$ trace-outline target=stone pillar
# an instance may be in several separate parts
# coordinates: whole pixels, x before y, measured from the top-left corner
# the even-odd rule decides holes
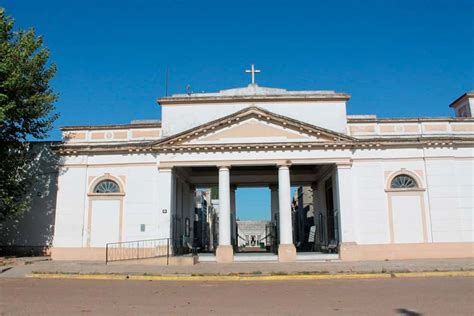
[[[337,182],[337,212],[339,231],[340,243],[352,243],[356,242],[355,208],[354,208],[352,196],[352,170],[350,165],[345,164],[343,165],[337,165],[336,184]]]
[[[289,165],[280,165],[278,171],[278,179],[279,183],[278,187],[279,203],[279,224],[280,242],[278,251],[279,262],[291,262],[296,261],[296,249],[293,243],[292,223],[291,204],[291,198],[290,200],[291,190]]]
[[[157,188],[157,193],[159,197],[158,202],[158,217],[163,224],[154,238],[177,238],[175,230],[176,230],[176,223],[173,222],[173,218],[176,214],[176,194],[175,190],[176,186],[176,178],[171,168],[159,168],[157,179],[158,183]],[[173,251],[172,247],[172,243],[170,243],[170,251]]]
[[[233,262],[233,249],[231,245],[231,225],[230,202],[230,174],[229,167],[219,167],[219,243],[218,247],[216,251],[216,261],[222,263]]]

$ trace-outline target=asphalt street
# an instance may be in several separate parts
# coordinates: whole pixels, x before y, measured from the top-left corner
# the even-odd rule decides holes
[[[244,314],[249,315],[446,315],[474,315],[474,277],[428,277],[417,278],[286,281],[143,281],[36,279],[29,278],[15,279],[5,278],[0,280],[0,310],[3,315],[73,315],[77,314],[114,315],[182,314],[203,315],[211,314],[222,315]]]

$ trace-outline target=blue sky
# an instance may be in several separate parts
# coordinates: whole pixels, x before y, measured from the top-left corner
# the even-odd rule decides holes
[[[17,28],[33,27],[44,37],[46,46],[51,49],[51,60],[57,64],[58,72],[52,84],[60,96],[57,107],[61,115],[56,126],[122,123],[127,123],[134,119],[160,119],[160,110],[155,101],[157,97],[164,95],[165,68],[170,68],[170,93],[184,92],[188,83],[195,92],[216,90],[247,85],[250,77],[243,72],[253,62],[263,72],[256,78],[259,85],[294,89],[328,89],[353,94],[347,108],[350,114],[376,114],[380,117],[450,116],[449,103],[463,93],[474,88],[474,24],[473,20],[474,4],[473,0],[421,1],[141,1],[32,1],[4,0],[0,3],[15,19]],[[257,196],[267,191],[250,190],[248,194],[240,193],[243,208],[254,214],[252,207]],[[51,139],[60,139],[57,127],[51,134]],[[269,206],[267,202],[263,207],[269,214]]]

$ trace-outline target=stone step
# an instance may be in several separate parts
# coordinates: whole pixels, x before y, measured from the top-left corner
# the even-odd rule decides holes
[[[303,261],[307,262],[308,261],[326,261],[331,260],[329,261],[339,260],[339,254],[327,253],[307,252],[300,252],[302,253],[297,253],[296,260],[300,262]]]
[[[278,261],[278,257],[276,254],[270,253],[238,253],[234,255],[234,262],[276,262]]]

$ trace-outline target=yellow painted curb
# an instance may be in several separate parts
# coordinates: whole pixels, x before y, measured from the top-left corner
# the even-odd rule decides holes
[[[386,273],[368,273],[338,274],[323,274],[279,275],[222,275],[197,276],[169,275],[160,276],[146,275],[129,275],[107,274],[76,274],[46,273],[33,273],[27,277],[45,279],[68,279],[91,280],[131,280],[154,281],[279,281],[302,280],[324,280],[347,279],[371,279],[394,278],[434,277],[453,277],[457,276],[470,277],[474,277],[474,271],[447,271],[443,272],[408,272]]]

